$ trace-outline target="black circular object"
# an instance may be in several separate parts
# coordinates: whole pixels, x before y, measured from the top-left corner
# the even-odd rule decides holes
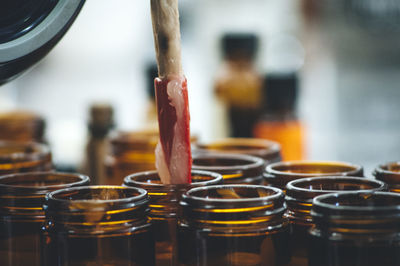
[[[53,48],[64,35],[76,18],[83,5],[86,0],[2,0],[0,6],[0,85],[1,85],[13,79],[40,60]]]

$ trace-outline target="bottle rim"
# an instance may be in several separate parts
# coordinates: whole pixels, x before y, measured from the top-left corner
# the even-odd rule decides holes
[[[281,159],[280,153],[281,147],[279,143],[271,140],[256,138],[223,138],[215,141],[200,143],[195,144],[195,150],[200,152],[215,153],[222,153],[245,154],[260,157],[266,160],[270,160],[272,161]]]
[[[134,187],[112,186],[106,185],[100,186],[84,186],[69,188],[62,189],[51,192],[46,195],[46,201],[56,202],[62,205],[68,205],[72,202],[77,203],[83,203],[86,205],[91,205],[95,206],[104,207],[104,204],[138,202],[142,200],[147,199],[147,191],[143,189]],[[78,193],[88,192],[98,190],[104,191],[113,190],[123,190],[128,192],[135,193],[133,196],[129,196],[121,198],[107,199],[86,198],[80,199],[72,199],[71,193],[75,193],[75,195],[81,195]],[[98,196],[105,196],[103,193]],[[89,196],[93,196],[92,192]],[[61,196],[65,197],[67,198],[61,198]]]
[[[315,215],[319,210],[328,214],[334,214],[339,213],[349,217],[350,218],[356,213],[362,213],[369,214],[375,212],[390,212],[395,211],[400,220],[400,194],[391,192],[371,191],[367,192],[351,192],[331,193],[318,196],[313,199],[313,211]],[[352,197],[361,200],[360,201],[373,199],[373,197],[378,198],[398,200],[397,204],[388,205],[382,206],[363,206],[355,205],[355,203],[351,203],[354,205],[339,205],[341,201],[347,200]],[[329,203],[330,200],[333,203]]]
[[[82,174],[72,173],[67,173],[51,171],[44,171],[40,172],[33,172],[10,174],[0,176],[0,191],[26,191],[28,190],[33,192],[44,193],[55,190],[68,187],[83,186],[81,185],[89,184],[90,180],[88,176]]]
[[[227,185],[216,185],[204,187],[193,188],[189,190],[183,195],[183,199],[197,202],[201,202],[209,204],[210,203],[228,203],[232,204],[237,203],[254,203],[262,201],[273,201],[280,198],[284,197],[283,191],[277,188],[273,187],[257,185],[233,184]],[[265,196],[260,196],[260,197],[232,199],[233,198],[225,199],[216,198],[200,197],[192,194],[203,192],[201,191],[206,191],[224,189],[234,189],[236,188],[248,189],[255,190],[261,190],[261,189],[265,191],[269,190],[272,194]]]
[[[277,188],[257,185],[231,184],[227,185],[219,185],[204,187],[194,188],[183,194],[180,204],[181,211],[180,226],[190,226],[196,228],[207,228],[208,231],[224,235],[236,232],[249,233],[257,228],[263,232],[268,231],[280,230],[288,224],[288,220],[284,215],[286,208],[283,191]],[[229,232],[225,231],[227,226],[230,227]]]
[[[373,179],[369,179],[364,177],[346,176],[326,176],[320,177],[312,177],[296,179],[289,182],[286,187],[286,195],[302,193],[303,196],[307,197],[308,194],[316,194],[339,193],[345,191],[361,191],[382,190],[386,189],[387,185],[382,181]],[[366,185],[372,187],[369,189],[354,189],[344,190],[339,188],[337,189],[323,189],[322,186],[325,185],[339,185],[345,183],[355,185]],[[309,188],[313,185],[321,186],[319,189]]]
[[[197,170],[214,171],[221,171],[219,172],[231,170],[233,171],[236,170],[243,170],[243,171],[255,168],[263,167],[265,163],[264,160],[258,157],[247,155],[231,154],[227,153],[221,154],[198,154],[193,156],[193,163],[192,168]],[[201,165],[201,161],[205,161]],[[230,164],[227,167],[228,162]],[[214,165],[209,165],[212,163]]]
[[[383,164],[379,165],[374,171],[373,174],[376,178],[381,179],[384,181],[388,178],[392,177],[396,177],[400,178],[400,161],[393,161],[395,162],[390,162]],[[392,170],[391,168],[395,168],[397,170]]]
[[[150,171],[141,172],[129,175],[124,178],[124,186],[132,187],[136,187],[138,186],[149,189],[154,188],[172,188],[170,189],[182,187],[186,188],[187,187],[205,186],[222,183],[223,179],[221,174],[209,171],[195,170],[191,170],[192,177],[198,176],[205,177],[210,177],[211,179],[205,181],[193,182],[190,184],[162,184],[160,179],[156,170]],[[143,178],[143,181],[138,181],[134,179]],[[148,182],[150,181],[158,181],[156,182]]]
[[[103,234],[117,230],[129,230],[143,226],[149,225],[147,215],[149,198],[146,190],[139,188],[116,186],[83,186],[58,190],[47,194],[43,207],[46,219],[46,226],[49,228],[60,224],[64,224],[61,230],[74,233],[88,229],[93,230],[97,233]]]
[[[304,225],[312,225],[312,221],[311,212],[313,200],[316,196],[333,193],[350,192],[361,192],[380,191],[384,191],[387,189],[387,185],[382,181],[360,177],[339,176],[329,177],[316,177],[297,179],[287,183],[285,200],[288,208],[287,215],[291,220]]]
[[[361,165],[338,161],[288,161],[284,162],[279,162],[271,164],[266,167],[266,173],[278,176],[301,177],[324,176],[331,176],[348,175],[348,176],[359,173],[362,174],[363,168]],[[340,167],[347,168],[347,170],[339,171],[332,171],[320,172],[323,170],[319,170],[319,172],[302,172],[298,171],[294,172],[289,172],[285,171],[286,169],[290,170],[296,167],[305,167],[321,169],[316,167]]]
[[[2,151],[0,154],[0,169],[7,169],[12,166],[8,167],[7,164],[12,163],[23,163],[33,161],[43,160],[47,158],[51,158],[50,150],[48,146],[44,144],[33,142],[6,141],[0,141],[0,151],[4,149],[4,154]]]

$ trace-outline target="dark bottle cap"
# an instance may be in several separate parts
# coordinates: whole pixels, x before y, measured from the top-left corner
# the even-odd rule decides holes
[[[102,137],[106,136],[110,129],[112,129],[114,126],[113,114],[113,110],[112,106],[106,103],[95,103],[97,104],[93,104],[90,108],[90,116],[91,114],[89,125],[89,129],[93,137]]]
[[[265,76],[263,91],[264,96],[264,100],[263,109],[268,112],[280,112],[293,111],[295,110],[298,93],[298,78],[297,73],[293,72],[287,73],[270,73]]]
[[[221,48],[223,52],[224,58],[233,59],[253,59],[257,52],[259,39],[255,34],[249,33],[228,33],[223,36],[221,40]]]
[[[154,80],[157,76],[158,78],[158,69],[156,64],[150,64],[147,69],[146,71],[146,75],[147,89],[146,88],[147,95],[151,100],[155,100],[155,95]]]

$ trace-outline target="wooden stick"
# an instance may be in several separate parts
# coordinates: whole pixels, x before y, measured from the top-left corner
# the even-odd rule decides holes
[[[151,9],[153,26],[153,30],[156,52],[159,76],[161,78],[167,77],[170,75],[183,75],[181,60],[181,41],[179,17],[178,0],[151,0]]]

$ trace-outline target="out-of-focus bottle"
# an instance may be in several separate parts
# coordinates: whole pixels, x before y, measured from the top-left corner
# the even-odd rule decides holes
[[[105,158],[108,153],[109,144],[108,141],[107,136],[109,132],[114,126],[113,115],[113,109],[111,105],[107,104],[93,104],[90,109],[90,119],[88,127],[89,129],[89,139],[86,148],[86,156],[84,164],[84,173],[91,177],[93,184],[105,184],[105,168],[104,164]]]
[[[157,131],[153,130],[149,130],[150,131],[114,132],[110,138],[110,154],[105,158],[106,170],[106,174],[105,183],[108,184],[119,185],[123,183],[124,178],[130,174],[145,171],[155,170],[155,148],[158,142],[159,135]]]
[[[16,141],[20,141],[24,142],[27,141],[44,142],[45,120],[40,116],[32,112],[24,111],[14,111],[12,112],[0,113],[0,140]]]
[[[224,35],[221,41],[221,46],[223,51],[224,61],[216,78],[215,85],[215,92],[218,98],[224,102],[228,109],[231,132],[230,136],[237,137],[253,137],[252,130],[260,112],[262,79],[255,65],[255,57],[257,52],[258,42],[258,37],[252,33],[245,34],[233,33]]]
[[[192,169],[197,170],[216,172],[222,175],[224,180],[224,184],[248,184],[259,185],[263,183],[263,173],[265,169],[265,161],[262,159],[254,156],[235,154],[200,154],[193,156],[193,162]]]
[[[334,193],[319,196],[314,199],[311,213],[315,226],[310,230],[311,238],[310,244],[309,266],[339,266],[352,265],[375,266],[379,265],[392,266],[400,265],[400,242],[399,235],[400,213],[400,197],[399,193],[381,192],[344,192],[336,194]]]
[[[305,129],[302,123],[298,119],[296,113],[297,89],[298,81],[296,73],[280,74],[269,74],[265,77],[264,86],[264,106],[263,114],[257,123],[254,129],[254,136],[258,138],[263,138],[275,141],[281,145],[281,149],[283,160],[300,160],[305,158],[305,146],[304,139]]]
[[[359,165],[344,162],[324,161],[290,161],[288,162],[280,162],[268,165],[264,173],[264,185],[269,185],[285,190],[288,182],[294,180],[307,177],[330,176],[356,176],[363,177],[363,167]]]
[[[373,175],[374,175],[376,179],[380,180],[388,184],[388,187],[390,191],[395,192],[400,192],[400,162],[391,162],[384,164],[380,165],[374,170]]]
[[[176,233],[177,223],[179,216],[179,202],[183,193],[192,188],[221,184],[223,180],[220,174],[209,172],[192,170],[192,184],[170,185],[166,185],[162,184],[157,172],[153,171],[134,174],[126,177],[124,184],[125,186],[142,188],[148,191],[150,199],[149,207],[150,209],[149,217],[153,223],[156,245],[156,266],[173,266],[177,265],[177,237]]]
[[[387,185],[381,181],[357,177],[349,177],[338,176],[334,177],[321,177],[305,178],[294,180],[288,183],[287,187],[285,200],[288,208],[286,215],[289,218],[291,227],[291,248],[292,260],[290,265],[295,266],[308,266],[309,241],[308,232],[310,228],[314,225],[312,221],[311,212],[313,198],[317,196],[330,193],[349,192],[383,191],[387,189]]]
[[[110,152],[108,156],[107,155],[105,160],[106,168],[106,175],[105,182],[106,184],[119,185],[123,183],[124,177],[134,173],[155,170],[155,148],[158,142],[159,138],[158,130],[142,130],[144,131],[118,132],[114,132],[110,137]],[[192,144],[196,142],[196,137],[191,137]]]
[[[260,157],[260,158],[264,159],[266,164],[268,164],[281,161],[281,149],[279,143],[263,139],[249,138],[225,138],[209,142],[197,143],[194,146],[193,152],[196,154],[211,153],[223,153],[242,154]]]
[[[24,142],[4,141],[0,141],[0,176],[2,175],[14,173],[51,170],[53,167],[51,154],[49,149],[46,145],[32,142]]]
[[[275,266],[286,265],[290,261],[289,244],[289,224],[287,218],[283,216],[286,209],[283,192],[277,188],[249,185],[222,185],[197,188],[192,189],[183,195],[181,203],[182,211],[182,217],[179,221],[178,234],[178,243],[179,265],[230,265],[235,266],[244,265],[248,266],[265,265]]]
[[[0,264],[3,266],[21,266],[25,265],[34,266],[42,266],[41,259],[41,231],[45,220],[45,216],[42,207],[47,193],[59,189],[89,184],[89,177],[81,175],[50,172],[35,172],[33,173],[27,173],[6,175],[0,177]]]
[[[44,206],[46,217],[44,236],[44,257],[43,266],[62,266],[66,265],[83,266],[95,265],[130,266],[154,266],[154,238],[151,225],[147,216],[148,212],[148,195],[144,189],[110,186],[91,186],[75,188],[63,189],[47,194]]]

